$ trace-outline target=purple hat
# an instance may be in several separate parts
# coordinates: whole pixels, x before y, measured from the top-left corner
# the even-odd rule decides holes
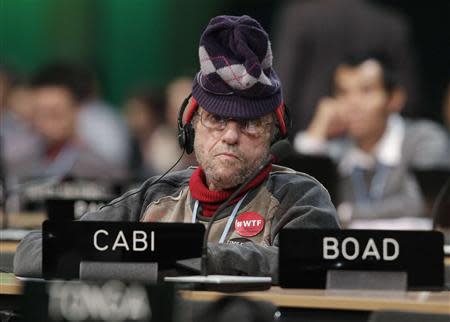
[[[249,16],[244,15],[239,17],[233,16],[219,16],[211,19],[200,39],[199,53],[200,69],[194,80],[192,95],[199,105],[209,112],[227,117],[244,118],[255,118],[263,116],[273,111],[282,104],[282,94],[280,81],[272,67],[272,55],[271,46],[268,35],[258,22]]]

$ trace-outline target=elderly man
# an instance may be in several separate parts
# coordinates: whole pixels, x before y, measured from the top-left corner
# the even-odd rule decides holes
[[[280,83],[272,67],[272,55],[268,36],[257,21],[247,16],[238,17],[220,16],[211,20],[200,40],[199,52],[201,69],[194,80],[192,98],[189,103],[182,106],[179,118],[181,145],[188,153],[194,150],[200,166],[169,174],[162,179],[150,178],[138,189],[128,193],[96,212],[85,215],[82,220],[97,220],[171,222],[199,222],[206,225],[220,205],[269,158],[271,143],[287,134],[282,95]],[[218,216],[212,227],[209,239],[209,273],[247,275],[265,275],[277,278],[278,248],[278,233],[284,227],[325,228],[338,228],[335,210],[324,187],[311,176],[268,164]],[[18,249],[15,260],[15,274],[34,276],[40,270],[40,233],[35,233],[26,237]],[[250,227],[241,223],[249,219],[255,224]]]

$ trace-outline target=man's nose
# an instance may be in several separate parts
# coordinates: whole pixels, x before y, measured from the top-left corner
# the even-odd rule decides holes
[[[222,132],[222,136],[221,139],[224,143],[231,145],[237,144],[238,141],[241,134],[240,130],[239,125],[236,121],[230,120],[229,120],[225,128]]]

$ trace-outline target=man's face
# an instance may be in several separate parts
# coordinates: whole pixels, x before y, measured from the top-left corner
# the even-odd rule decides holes
[[[239,123],[233,120],[228,121],[223,130],[216,130],[205,127],[201,120],[201,117],[207,117],[212,115],[199,107],[198,115],[194,119],[193,124],[195,132],[194,148],[197,160],[200,165],[205,171],[207,184],[211,190],[222,190],[234,187],[241,183],[268,157],[270,149],[270,142],[273,135],[273,119],[272,115],[263,116],[260,123],[265,125],[265,129],[260,135],[256,136],[249,135],[240,128]]]
[[[351,66],[343,65],[337,68],[335,75],[335,97],[343,103],[344,111],[346,118],[348,134],[357,141],[364,140],[370,140],[379,136],[379,134],[384,132],[385,126],[390,112],[389,105],[390,95],[384,86],[382,66],[374,60],[368,60],[357,66]]]
[[[53,86],[48,86],[35,89],[33,95],[35,107],[34,122],[37,131],[43,135],[45,139],[50,145],[62,143],[73,138],[75,128],[78,109],[77,103],[69,91],[63,87]]]

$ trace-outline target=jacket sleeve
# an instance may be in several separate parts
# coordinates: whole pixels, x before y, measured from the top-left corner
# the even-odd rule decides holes
[[[405,145],[405,152],[410,160],[410,166],[414,168],[426,169],[433,168],[450,168],[450,143],[448,133],[438,125],[429,121],[418,121],[411,124],[410,123],[407,134],[411,137]]]
[[[339,229],[336,212],[328,193],[322,185],[310,177],[305,176],[285,185],[274,193],[280,203],[272,222],[272,245],[268,246],[259,245],[249,242],[240,245],[234,244],[209,244],[208,249],[208,269],[211,274],[220,274],[266,276],[271,276],[274,284],[278,284],[278,258],[279,232],[283,227],[296,228],[310,228]]]
[[[15,253],[14,260],[14,273],[16,276],[37,278],[41,277],[42,273],[42,235],[41,231],[36,230],[31,232],[25,236],[18,246]]]
[[[103,221],[138,221],[140,217],[142,209],[146,201],[146,194],[148,185],[151,184],[151,179],[138,188],[130,191],[99,209],[98,211],[85,214],[80,220]],[[14,261],[14,274],[23,277],[42,277],[42,235],[41,231],[32,231],[21,241],[16,250]]]

